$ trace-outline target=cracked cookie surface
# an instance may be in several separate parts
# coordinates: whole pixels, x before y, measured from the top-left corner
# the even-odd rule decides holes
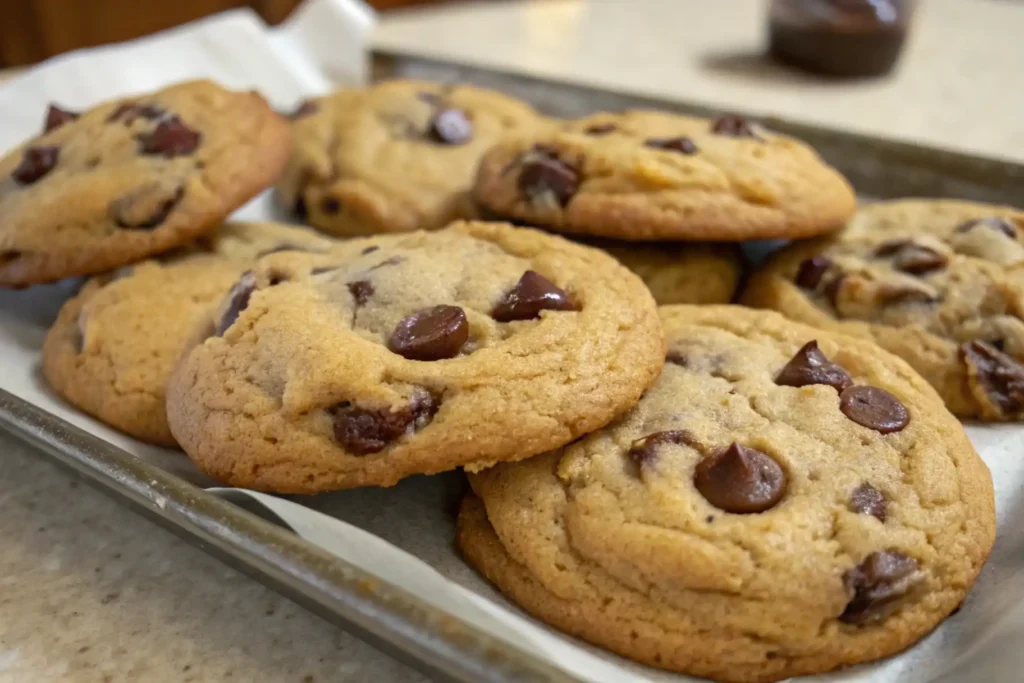
[[[244,270],[263,253],[291,249],[328,250],[335,242],[312,231],[274,223],[229,223],[204,236],[200,244],[89,280],[78,294],[65,303],[44,341],[42,369],[49,385],[75,406],[120,430],[147,442],[170,446],[176,444],[167,423],[165,398],[166,386],[175,362],[202,325],[211,326],[219,302]]]
[[[960,604],[989,554],[995,531],[992,479],[961,427],[932,390],[908,365],[865,341],[798,325],[772,312],[722,306],[660,308],[667,344],[667,361],[661,377],[632,410],[607,427],[561,449],[521,462],[504,464],[469,476],[475,493],[466,497],[458,521],[458,542],[466,558],[515,602],[547,623],[646,664],[724,681],[760,682],[825,671],[899,652],[931,630]]]
[[[157,92],[106,102],[80,114],[51,106],[44,120],[40,112],[41,134],[0,158],[0,286],[20,286],[103,272],[173,248],[215,227],[222,219],[273,182],[284,166],[290,146],[288,125],[258,94],[228,91],[207,80],[174,85]]]
[[[462,466],[472,470],[505,460],[522,458],[556,447],[603,425],[630,407],[654,380],[663,364],[663,340],[654,302],[641,280],[605,253],[540,232],[496,223],[460,222],[441,230],[347,240],[328,256],[282,253],[261,258],[253,272],[240,279],[221,308],[220,331],[186,354],[169,383],[168,415],[175,438],[204,471],[230,484],[280,492],[311,492],[366,485],[390,485],[411,474],[440,472]]]
[[[554,231],[632,240],[736,241],[782,237],[793,238],[822,234],[838,229],[854,210],[855,198],[849,184],[808,146],[791,138],[769,133],[740,118],[699,119],[652,111],[633,111],[622,114],[599,114],[535,134],[515,135],[499,143],[483,157],[474,187],[474,197],[481,206],[499,216],[527,221]]]
[[[767,262],[750,280],[742,297],[748,305],[776,309],[791,318],[826,329],[866,337],[907,361],[939,391],[949,409],[958,416],[993,421],[1024,419],[1024,212],[1007,207],[948,200],[902,200],[869,205],[861,209],[844,230],[833,237],[787,248]]]
[[[309,223],[329,233],[346,236],[440,228],[455,219],[476,216],[468,195],[480,156],[503,135],[541,125],[543,119],[528,105],[498,92],[462,85],[449,86],[428,82],[394,80],[359,89],[344,90],[305,103],[293,116],[295,148],[277,187],[279,200]]]

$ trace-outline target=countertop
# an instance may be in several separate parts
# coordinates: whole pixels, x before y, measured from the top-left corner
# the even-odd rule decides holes
[[[674,0],[538,0],[524,3],[485,3],[385,15],[374,39],[377,46],[659,96],[714,104],[726,109],[777,114],[794,119],[1024,161],[1024,89],[1020,89],[1024,50],[1024,3],[1007,0],[931,0],[920,2],[916,27],[898,72],[888,79],[850,83],[823,81],[762,62],[762,3],[752,0],[705,2]],[[412,683],[426,679],[130,512],[9,438],[0,439],[0,683],[124,681],[324,681]]]

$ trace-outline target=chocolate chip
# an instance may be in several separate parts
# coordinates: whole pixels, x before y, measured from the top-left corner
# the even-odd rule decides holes
[[[276,270],[273,270],[268,273],[268,282],[269,286],[275,286],[287,281],[290,280],[290,276],[284,272]]]
[[[776,385],[798,387],[818,384],[831,386],[840,392],[853,384],[851,377],[840,365],[832,362],[819,350],[816,340],[812,340],[804,345],[780,371],[775,379]]]
[[[16,250],[8,250],[0,252],[0,266],[6,265],[15,260],[22,257],[23,254],[24,253]]]
[[[956,228],[956,232],[962,233],[970,231],[977,227],[982,227],[999,231],[1011,238],[1016,239],[1017,235],[1017,230],[1008,220],[997,217],[987,217],[968,221],[961,224]]]
[[[736,115],[724,115],[714,120],[711,125],[711,131],[716,134],[737,137],[747,137],[757,140],[761,139],[750,122],[743,117]]]
[[[1024,367],[1013,358],[985,342],[976,340],[961,345],[959,351],[961,358],[972,368],[985,391],[995,404],[1007,415],[1017,414],[1024,406]]]
[[[312,268],[309,275],[317,275],[326,273],[338,270],[341,267],[337,265],[331,265],[329,266],[323,266]]]
[[[373,252],[379,250],[380,247],[376,245],[371,245],[364,248],[361,252],[362,256]]]
[[[852,492],[849,504],[850,510],[856,513],[871,515],[884,522],[886,518],[886,511],[887,503],[885,498],[881,492],[865,481]]]
[[[340,200],[334,197],[327,196],[322,199],[320,203],[320,208],[323,213],[330,215],[335,215],[339,213],[341,209],[341,204]]]
[[[310,115],[318,111],[318,105],[314,102],[308,100],[304,100],[299,104],[295,110],[288,115],[288,118],[292,120],[297,120]]]
[[[78,112],[63,109],[51,103],[48,108],[44,128],[44,133],[47,133],[71,121],[78,119],[80,115]]]
[[[50,172],[58,162],[60,148],[55,146],[46,146],[44,147],[29,147],[24,151],[21,162],[12,174],[12,178],[20,184],[25,185],[34,183]]]
[[[388,348],[393,352],[410,360],[431,361],[455,357],[469,338],[469,325],[463,309],[457,306],[441,305],[415,312],[399,322],[388,341]]]
[[[910,416],[905,406],[889,392],[876,387],[860,385],[846,388],[840,395],[840,410],[851,420],[863,426],[885,434],[901,431],[910,423]]]
[[[949,259],[943,254],[929,247],[917,244],[909,240],[893,240],[879,245],[874,252],[875,256],[893,257],[893,266],[897,269],[912,274],[917,275],[945,267]]]
[[[669,351],[666,356],[666,363],[668,363],[682,367],[688,367],[689,359],[685,354],[675,351]]]
[[[617,126],[609,123],[610,124],[597,124],[589,126],[583,131],[587,134],[594,136],[601,136],[609,134],[617,130]]]
[[[549,198],[562,207],[566,206],[578,189],[580,180],[578,171],[558,158],[553,152],[544,148],[535,148],[523,156],[517,183],[520,191],[532,202],[542,201]]]
[[[687,430],[671,430],[656,432],[634,441],[627,453],[627,457],[637,466],[641,466],[654,460],[659,447],[666,444],[684,444],[695,448],[699,442],[696,436]]]
[[[696,154],[699,150],[695,144],[690,138],[684,137],[677,137],[673,138],[652,138],[645,141],[644,146],[652,148],[678,152],[688,155]]]
[[[293,212],[295,216],[301,220],[306,220],[308,217],[308,211],[305,199],[300,195],[297,196],[293,205]]]
[[[918,561],[900,552],[886,550],[872,553],[866,557],[862,563],[846,572],[842,578],[847,591],[852,592],[852,597],[839,619],[844,623],[860,625],[879,621],[889,615],[898,606],[898,599],[908,594],[915,585],[922,581],[923,577],[918,570]]]
[[[371,282],[366,280],[358,280],[360,281],[348,282],[347,287],[357,306],[363,306],[375,292],[375,288]]]
[[[149,120],[154,120],[162,118],[166,113],[164,109],[154,104],[140,105],[136,103],[127,102],[121,104],[110,114],[106,120],[107,123],[122,121],[126,124],[130,124],[138,118],[143,118]]]
[[[464,111],[453,108],[445,108],[435,112],[429,124],[428,137],[433,141],[449,145],[462,145],[471,139],[473,130],[472,124]]]
[[[578,309],[570,299],[566,291],[556,286],[548,279],[532,270],[528,270],[521,277],[515,286],[507,292],[491,313],[492,317],[499,322],[505,322],[538,318],[542,310],[574,311]]]
[[[216,336],[222,336],[237,319],[241,312],[247,308],[252,294],[256,287],[256,275],[251,271],[246,271],[232,287],[227,296],[227,305],[218,324],[216,331]]]
[[[348,402],[341,403],[328,409],[333,419],[333,430],[335,439],[350,454],[361,456],[379,452],[401,436],[411,433],[426,426],[433,417],[439,407],[437,401],[428,392],[420,391],[415,394],[407,406],[396,411],[365,409],[357,407]]]
[[[172,116],[161,121],[152,132],[139,135],[140,150],[143,154],[152,155],[158,155],[168,158],[191,154],[200,144],[201,134],[191,129],[178,116]]]
[[[172,187],[162,183],[149,183],[114,201],[110,205],[109,214],[119,228],[148,230],[156,228],[163,224],[185,195],[184,186]]]
[[[703,458],[696,466],[694,476],[694,485],[709,503],[727,512],[742,514],[763,512],[775,506],[785,493],[786,475],[780,465],[771,457],[755,449],[746,447],[734,442],[728,447]]]
[[[800,263],[795,281],[800,288],[813,290],[817,287],[826,271],[831,267],[832,261],[827,257],[822,255],[819,255],[806,259]]]

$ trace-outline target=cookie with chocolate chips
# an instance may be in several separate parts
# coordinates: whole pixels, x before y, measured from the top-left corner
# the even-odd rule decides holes
[[[823,672],[896,653],[913,644],[959,606],[986,559],[996,534],[992,478],[961,427],[930,386],[905,363],[868,342],[796,324],[772,312],[725,306],[668,306],[660,309],[667,345],[667,363],[657,383],[622,418],[568,446],[521,462],[503,464],[469,476],[473,491],[465,500],[458,521],[458,543],[467,560],[514,602],[553,626],[645,664],[720,681],[758,683]]]
[[[452,220],[476,215],[468,194],[479,159],[488,148],[507,134],[536,128],[543,120],[529,105],[499,93],[469,86],[448,86],[426,82],[397,80],[383,82],[366,88],[345,90],[307,102],[292,115],[296,146],[276,189],[279,199],[300,218],[329,233],[346,236],[440,228]]]
[[[513,135],[497,144],[481,161],[473,196],[484,209],[504,218],[526,221],[558,232],[633,240],[742,241],[752,239],[807,237],[837,230],[854,211],[855,199],[850,185],[806,144],[768,131],[735,115],[711,121],[654,111],[633,111],[622,114],[601,114],[531,134]]]
[[[602,426],[629,408],[660,372],[664,357],[663,337],[654,302],[641,280],[605,253],[540,232],[498,223],[459,222],[439,231],[389,235],[343,241],[330,255],[279,253],[265,257],[232,290],[221,305],[216,333],[185,355],[169,383],[168,416],[172,432],[187,453],[204,471],[230,484],[277,492],[306,493],[366,485],[390,485],[411,474],[440,472],[462,466],[471,470],[555,448]]]
[[[961,417],[993,421],[1024,419],[1024,211],[1006,207],[947,200],[902,200],[869,205],[861,209],[845,229],[833,237],[790,247],[765,264],[750,280],[742,298],[749,305],[775,309],[794,319],[826,329],[869,338],[907,361],[938,390],[950,410]]]
[[[194,81],[173,86],[153,93],[104,103],[80,114],[52,106],[40,115],[40,133],[0,159],[0,286],[17,287],[113,269],[179,246],[215,227],[222,219],[277,179],[291,146],[288,124],[256,93],[231,92],[209,81]]]
[[[163,445],[175,445],[167,423],[165,399],[166,384],[175,362],[195,335],[208,334],[220,301],[246,268],[262,255],[284,251],[327,252],[335,242],[310,230],[274,223],[228,223],[205,236],[200,242],[158,259],[152,259],[89,280],[78,294],[65,303],[44,341],[42,368],[47,382],[70,403],[121,431],[148,442]]]

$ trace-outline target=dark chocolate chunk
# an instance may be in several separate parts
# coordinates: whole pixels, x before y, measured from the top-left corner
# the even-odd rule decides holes
[[[799,387],[817,384],[828,385],[833,387],[840,392],[853,384],[849,374],[839,365],[830,361],[819,349],[816,340],[812,340],[804,345],[780,371],[775,380],[776,385]]]
[[[652,138],[645,141],[644,145],[651,148],[673,151],[688,155],[692,155],[698,153],[698,149],[694,142],[689,138],[685,137],[676,137],[674,138]]]
[[[183,186],[172,187],[159,183],[149,183],[110,203],[109,214],[119,228],[147,230],[156,228],[163,224],[184,197],[185,191]]]
[[[519,190],[531,201],[539,201],[546,197],[551,197],[560,206],[566,206],[579,188],[580,177],[577,170],[557,157],[554,152],[546,148],[536,147],[522,156],[517,183]]]
[[[371,282],[367,280],[360,280],[347,283],[347,287],[357,306],[363,306],[375,292],[375,288]]]
[[[333,419],[333,430],[335,439],[348,453],[359,456],[380,452],[400,437],[425,427],[433,417],[439,407],[438,402],[426,391],[417,391],[408,405],[395,411],[359,408],[348,402],[338,404],[329,409]]]
[[[853,491],[851,495],[849,506],[852,511],[861,514],[871,515],[884,522],[886,518],[886,513],[887,501],[880,491],[865,481]]]
[[[971,368],[986,393],[1005,415],[1009,416],[1018,414],[1024,406],[1024,366],[1012,357],[986,342],[980,341],[971,341],[960,346],[959,353],[964,362]]]
[[[746,447],[734,442],[728,447],[705,457],[695,466],[694,485],[709,503],[727,512],[740,514],[759,513],[774,507],[783,497],[786,487],[786,475],[780,465],[771,457],[755,449]]]
[[[77,112],[63,109],[56,105],[51,103],[48,108],[44,128],[44,133],[47,133],[71,121],[78,119],[81,115]]]
[[[388,348],[393,352],[411,360],[432,361],[455,357],[469,338],[469,324],[462,308],[448,305],[441,305],[421,310],[406,317],[398,323],[388,340]]]
[[[945,267],[949,259],[943,254],[929,247],[917,244],[909,240],[893,240],[879,245],[874,252],[876,256],[887,257],[892,257],[893,266],[897,269],[911,274],[918,275]]]
[[[860,625],[880,621],[893,612],[898,605],[898,601],[923,580],[917,560],[899,552],[887,550],[872,553],[866,557],[862,563],[846,572],[842,578],[847,591],[852,592],[852,597],[839,619],[844,623]]]
[[[746,118],[736,115],[723,115],[713,121],[711,125],[711,131],[716,134],[737,137],[746,137],[758,140],[762,140],[756,132],[752,124]]]
[[[491,313],[492,317],[499,322],[505,322],[538,318],[542,310],[574,311],[578,309],[570,299],[566,291],[553,284],[550,280],[532,270],[528,270],[521,277],[515,286],[507,292]]]
[[[822,255],[818,255],[801,261],[796,278],[796,283],[800,288],[813,290],[817,287],[826,271],[831,267],[832,261],[827,257]]]
[[[840,410],[850,419],[856,423],[884,434],[901,431],[910,423],[910,416],[905,406],[894,396],[886,390],[871,386],[857,385],[843,390],[840,396]]]
[[[318,111],[319,107],[314,101],[304,100],[288,116],[289,119],[296,120],[306,117]]]
[[[232,287],[227,296],[227,304],[216,329],[216,336],[222,336],[238,318],[241,312],[247,308],[252,294],[256,287],[256,275],[251,271],[246,271]]]
[[[191,154],[199,146],[202,134],[190,128],[178,116],[171,116],[160,121],[153,131],[139,135],[140,150],[143,154],[152,155],[158,155],[169,158]]]
[[[21,162],[11,175],[18,184],[27,185],[34,183],[46,175],[56,166],[59,156],[60,148],[55,146],[46,146],[42,147],[29,147],[24,151]]]
[[[998,231],[1015,240],[1017,236],[1017,231],[1013,224],[1006,219],[995,217],[987,217],[968,221],[961,224],[956,228],[956,232],[967,232],[976,228],[981,227]]]
[[[136,118],[143,118],[149,120],[156,120],[161,118],[167,113],[164,109],[154,104],[140,105],[136,103],[128,102],[120,104],[106,119],[108,123],[120,121],[130,125]]]
[[[584,131],[586,134],[594,136],[602,136],[616,131],[618,127],[614,124],[608,123],[610,124],[597,124],[587,127]]]
[[[666,444],[684,444],[695,448],[699,442],[696,436],[687,430],[671,430],[652,433],[632,443],[627,455],[632,462],[638,466],[651,462],[655,459],[659,447]]]
[[[428,137],[435,142],[450,145],[462,145],[471,139],[473,131],[472,123],[464,111],[454,108],[444,108],[435,112],[429,124]]]

